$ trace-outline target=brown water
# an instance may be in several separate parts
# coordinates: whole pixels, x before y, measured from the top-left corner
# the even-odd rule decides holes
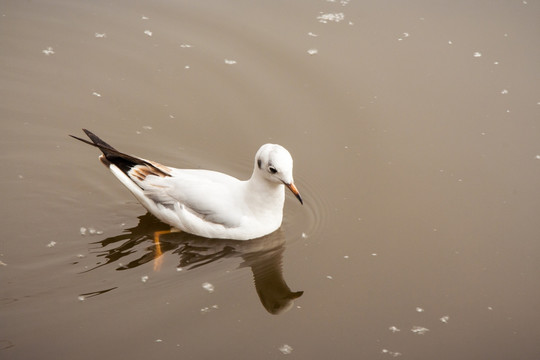
[[[0,243],[0,359],[274,359],[282,357],[304,359],[540,359],[540,340],[540,5],[537,1],[171,1],[3,1],[0,5],[0,82],[2,239]],[[295,160],[295,179],[305,201],[304,207],[288,194],[283,227],[271,236],[251,242],[210,241],[185,234],[164,235],[161,250],[153,246],[152,233],[167,228],[148,214],[98,161],[97,151],[66,136],[90,129],[121,150],[174,166],[209,168],[248,178],[256,149],[267,141],[287,146]]]

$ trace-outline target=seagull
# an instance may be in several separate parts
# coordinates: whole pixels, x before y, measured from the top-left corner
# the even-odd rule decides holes
[[[260,147],[255,156],[254,168],[251,177],[244,181],[220,172],[198,169],[180,169],[167,166],[148,160],[120,152],[88,130],[82,129],[91,141],[71,135],[71,137],[98,148],[103,154],[98,158],[112,173],[135,197],[146,209],[160,220],[172,227],[171,231],[178,230],[203,237],[222,239],[247,240],[258,238],[276,231],[282,224],[285,195],[284,187],[288,187],[302,205],[303,200],[293,181],[293,160],[289,152],[282,146],[275,144],[265,144]]]

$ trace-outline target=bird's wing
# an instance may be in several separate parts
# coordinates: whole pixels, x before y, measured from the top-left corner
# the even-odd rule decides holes
[[[206,170],[194,170],[172,169],[170,177],[146,176],[139,184],[146,196],[158,204],[173,209],[177,206],[182,207],[205,221],[223,225],[229,228],[239,226],[242,219],[242,212],[238,210],[238,200],[235,196],[240,185],[240,181],[228,175]]]

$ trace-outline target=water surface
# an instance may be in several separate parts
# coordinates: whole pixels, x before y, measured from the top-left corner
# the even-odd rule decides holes
[[[271,1],[202,2],[161,0],[149,2],[115,1],[6,1],[0,9],[0,79],[2,219],[3,239],[0,243],[0,356],[4,359],[113,358],[272,359],[284,356],[301,359],[406,359],[537,359],[540,355],[539,226],[540,200],[540,46],[540,5],[535,1]],[[261,144],[274,141],[288,148],[295,160],[295,180],[306,205],[302,206],[288,193],[283,227],[274,234],[250,242],[212,241],[180,233],[165,235],[157,248],[152,233],[168,228],[148,214],[97,160],[97,151],[66,136],[89,128],[120,150],[173,166],[214,169],[245,179],[251,175],[254,154]]]

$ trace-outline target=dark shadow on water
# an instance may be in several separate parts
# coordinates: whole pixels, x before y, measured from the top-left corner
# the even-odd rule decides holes
[[[101,247],[96,251],[97,257],[105,259],[87,272],[112,264],[118,264],[130,257],[136,257],[126,264],[118,266],[116,270],[129,270],[153,261],[154,270],[159,270],[164,254],[168,252],[178,255],[179,261],[179,266],[184,272],[228,258],[239,258],[243,260],[241,267],[250,267],[253,274],[256,291],[264,308],[271,314],[279,314],[288,310],[293,306],[294,300],[302,295],[303,291],[292,292],[283,278],[282,260],[285,249],[285,240],[281,230],[262,238],[246,241],[211,239],[199,237],[182,232],[170,233],[160,236],[159,244],[154,244],[154,232],[168,230],[168,226],[148,213],[139,217],[139,224],[133,228],[129,228],[122,234],[104,239],[94,243]]]

